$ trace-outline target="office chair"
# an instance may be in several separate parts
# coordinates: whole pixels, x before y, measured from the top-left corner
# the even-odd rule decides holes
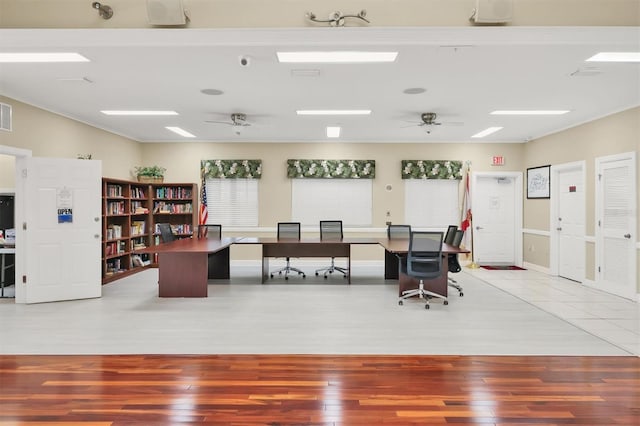
[[[443,304],[448,306],[448,301],[445,296],[429,291],[424,288],[424,280],[433,279],[439,277],[442,273],[442,252],[443,232],[423,232],[413,231],[411,234],[406,264],[406,271],[403,271],[409,276],[419,280],[419,286],[417,289],[407,290],[402,293],[399,300],[399,305],[403,305],[403,301],[408,298],[415,296],[426,300],[425,309],[429,309],[429,299],[434,298],[438,298],[443,299]]]
[[[389,224],[387,230],[387,235],[388,239],[410,239],[411,229],[411,225],[397,225]]]
[[[176,240],[176,237],[172,230],[171,225],[168,223],[158,223],[157,225],[157,229],[159,230],[161,238],[164,243],[170,242]]]
[[[277,237],[279,241],[284,241],[288,240],[295,241],[299,241],[301,234],[301,224],[298,222],[279,222],[277,225]],[[299,269],[290,266],[290,257],[286,257],[286,266],[278,270],[274,271],[269,275],[272,279],[276,272],[280,275],[284,272],[285,280],[288,280],[288,274],[291,272],[296,272],[304,278],[306,278],[305,273]]]
[[[452,245],[456,232],[458,228],[457,225],[449,225],[447,229],[447,231],[444,238],[444,243],[450,245]]]
[[[320,221],[320,239],[324,241],[342,241],[343,237],[343,228],[341,220],[327,220],[323,221]],[[335,270],[343,274],[343,278],[347,278],[349,271],[344,268],[335,266],[335,258],[332,256],[330,266],[316,270],[314,275],[318,276],[320,272],[323,272],[324,279],[328,279],[328,274],[332,274]]]
[[[450,253],[448,256],[448,271],[452,273],[457,273],[462,270],[461,266],[458,260],[458,253]],[[464,233],[465,232],[461,230],[457,230],[451,245],[457,248],[460,246]],[[462,287],[458,284],[456,280],[450,277],[448,279],[448,286],[454,288],[459,291],[459,296],[464,296]]]
[[[197,233],[198,238],[204,238],[215,239],[220,240],[222,235],[222,225],[216,224],[202,224],[198,226],[198,235]]]

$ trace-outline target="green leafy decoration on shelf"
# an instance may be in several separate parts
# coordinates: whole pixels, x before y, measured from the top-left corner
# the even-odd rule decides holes
[[[375,160],[319,160],[289,159],[287,162],[287,178],[334,178],[371,179],[375,178]]]
[[[201,167],[202,175],[206,178],[214,178],[231,179],[235,178],[256,179],[261,178],[262,170],[262,160],[201,160]]]
[[[402,169],[401,173],[403,179],[462,179],[463,173],[463,165],[462,161],[443,160],[401,160]]]

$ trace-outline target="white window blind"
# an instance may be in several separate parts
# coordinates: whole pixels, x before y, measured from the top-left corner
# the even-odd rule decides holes
[[[409,224],[414,227],[439,228],[445,228],[449,225],[460,223],[460,218],[458,198],[459,186],[460,180],[436,179],[429,180],[415,179],[408,179],[404,181],[405,185],[405,223]]]
[[[207,224],[220,224],[226,226],[258,226],[258,180],[252,179],[219,179],[206,179],[206,189],[208,213]]]
[[[317,226],[320,220],[343,220],[343,226],[370,226],[372,222],[372,179],[292,179],[292,220],[298,222],[305,226]]]

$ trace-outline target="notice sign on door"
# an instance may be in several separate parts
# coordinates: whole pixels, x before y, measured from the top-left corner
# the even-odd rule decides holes
[[[58,223],[73,223],[73,215],[72,211],[73,205],[73,197],[71,189],[65,187],[61,189],[57,189],[56,194],[56,205],[57,209]]]

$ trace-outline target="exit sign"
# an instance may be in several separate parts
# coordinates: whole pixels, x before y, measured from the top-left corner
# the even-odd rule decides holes
[[[492,166],[503,166],[504,164],[504,157],[502,156],[493,156],[492,159]]]

